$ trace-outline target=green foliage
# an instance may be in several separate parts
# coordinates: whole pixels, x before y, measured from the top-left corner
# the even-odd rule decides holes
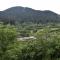
[[[48,11],[43,11],[35,10],[30,8],[20,7],[14,7],[10,8],[2,12],[0,10],[0,21],[4,22],[4,24],[8,24],[8,23],[12,24],[16,24],[17,26],[17,24],[26,23],[26,24],[31,22],[32,23],[40,23],[44,24],[49,23],[60,23],[60,15],[57,14],[51,11],[47,10]],[[25,9],[24,10],[24,8],[25,8]]]
[[[13,44],[16,39],[16,29],[10,26],[8,26],[0,25],[0,60],[4,60],[4,59],[6,55],[5,55],[9,45]]]
[[[28,33],[28,32],[36,37],[36,38],[34,41],[33,39],[26,41],[28,40],[22,41],[20,41],[16,40],[16,33],[17,35],[16,31],[16,27],[15,29],[14,26],[6,25],[8,26],[4,25],[6,26],[2,25],[0,27],[0,60],[60,60],[60,27],[56,27],[46,26],[41,28],[37,28],[37,31],[33,31],[36,29],[34,29],[27,31],[28,30],[26,25],[25,27],[27,28],[21,28],[21,32],[19,28],[19,30],[17,29],[18,34],[19,33],[26,33],[24,32]],[[37,27],[36,25],[35,27]]]
[[[14,59],[14,60],[57,60],[60,59],[60,38],[58,37],[59,35],[58,34],[59,34],[59,31],[54,31],[54,34],[47,27],[46,30],[45,29],[41,32],[42,33],[42,37],[45,38],[46,36],[45,35],[48,35],[49,37],[47,37],[47,40],[46,39],[42,39],[43,40],[37,38],[37,40],[34,40],[34,41],[24,41],[22,42],[22,41],[19,42],[18,41],[16,43],[10,46],[9,50],[7,50],[7,57],[8,57],[8,59],[13,60]],[[39,33],[38,36],[41,36],[40,31]],[[57,34],[56,32],[58,32]],[[41,37],[38,37],[41,38]],[[47,33],[47,32],[49,32]],[[52,34],[52,35],[51,34]],[[55,35],[56,34],[56,35]],[[53,35],[54,35],[54,36]]]

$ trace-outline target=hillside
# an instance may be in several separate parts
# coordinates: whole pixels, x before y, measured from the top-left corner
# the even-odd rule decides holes
[[[16,24],[17,23],[22,23],[26,22],[27,24],[27,22],[38,23],[52,23],[50,22],[55,23],[60,22],[60,16],[57,14],[51,11],[47,10],[44,11],[36,10],[30,8],[17,6],[18,7],[12,7],[3,11],[0,11],[0,21],[2,21],[6,23]]]

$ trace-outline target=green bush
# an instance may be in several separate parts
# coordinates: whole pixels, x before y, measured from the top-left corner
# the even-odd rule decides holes
[[[35,34],[35,35],[37,39],[29,41],[16,41],[16,29],[14,27],[8,26],[4,26],[0,27],[0,60],[60,60],[60,31],[57,30],[55,31],[56,30],[52,31],[52,30],[48,28],[44,28],[43,30],[38,30]]]
[[[16,39],[16,29],[10,26],[6,26],[2,25],[0,27],[0,60],[5,60],[6,52],[8,48],[9,45],[13,44]]]

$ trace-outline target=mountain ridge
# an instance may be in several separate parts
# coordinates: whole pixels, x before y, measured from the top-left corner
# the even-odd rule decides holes
[[[26,7],[16,6],[17,7],[12,7],[7,9],[3,11],[0,11],[0,21],[2,21],[8,23],[9,23],[9,19],[11,24],[12,22],[12,24],[17,22],[20,23],[28,22],[39,23],[47,23],[51,22],[55,23],[56,22],[60,22],[60,15],[56,13],[49,10],[42,11],[38,10],[35,10],[31,8]]]

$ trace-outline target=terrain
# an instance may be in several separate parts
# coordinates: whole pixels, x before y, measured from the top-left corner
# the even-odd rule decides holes
[[[0,60],[60,60],[60,15],[54,12],[47,10],[44,11],[36,10],[26,7],[22,7],[18,6],[19,7],[15,7],[9,8],[3,11],[0,11]]]
[[[7,9],[3,11],[0,11],[0,21],[2,21],[6,23],[14,24],[25,23],[23,22],[28,23],[40,23],[44,24],[49,23],[59,23],[60,21],[60,15],[54,12],[47,10],[43,11],[37,10],[32,9],[32,8],[25,7],[15,6],[17,7],[12,7]]]

